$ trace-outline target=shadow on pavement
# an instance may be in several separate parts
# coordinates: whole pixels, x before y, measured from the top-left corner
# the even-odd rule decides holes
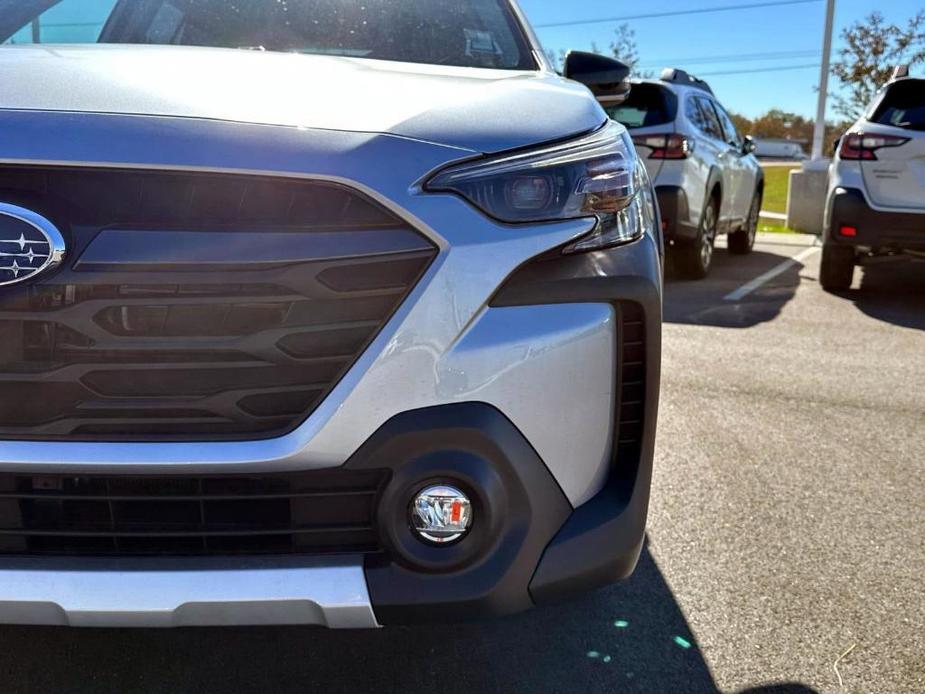
[[[925,263],[902,263],[895,263],[869,266],[861,270],[861,284],[859,290],[852,290],[839,294],[853,301],[857,308],[867,315],[878,320],[903,327],[925,330]]]
[[[630,580],[572,603],[540,609],[508,619],[477,624],[390,628],[377,631],[331,632],[311,627],[157,630],[75,630],[63,628],[3,627],[0,631],[4,691],[223,692],[326,692],[479,693],[492,692],[716,692],[709,668],[676,601],[648,550],[644,550],[637,572]],[[812,692],[804,687],[784,684],[756,689],[749,692]]]
[[[787,303],[793,299],[801,280],[800,275],[803,265],[796,263],[741,300],[727,301],[725,297],[749,282],[778,266],[789,258],[794,247],[782,247],[782,255],[757,250],[746,256],[732,255],[723,250],[717,250],[710,275],[705,280],[691,281],[678,279],[669,262],[666,277],[664,316],[665,322],[731,328],[749,328],[775,319]]]
[[[503,692],[716,692],[716,687],[696,640],[656,563],[645,549],[633,578],[572,603],[540,609],[508,619],[473,624],[386,628],[378,631],[335,632],[299,627],[165,630],[75,630],[62,628],[6,627],[0,629],[4,691],[223,692],[341,692],[464,693]],[[758,688],[749,692],[812,692],[795,684]]]

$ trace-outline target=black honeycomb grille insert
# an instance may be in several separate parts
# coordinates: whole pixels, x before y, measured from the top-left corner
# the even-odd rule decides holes
[[[272,474],[170,477],[166,476],[32,475],[0,473],[0,555],[103,556],[218,555],[360,553],[379,551],[375,517],[380,495],[389,478],[389,472],[334,470]]]
[[[98,440],[139,441],[253,439],[277,436],[295,428],[317,407],[376,336],[425,271],[437,251],[430,242],[376,202],[349,188],[321,182],[252,176],[29,167],[0,167],[0,200],[33,209],[60,227],[69,251],[61,270],[0,291],[0,438],[28,440]]]

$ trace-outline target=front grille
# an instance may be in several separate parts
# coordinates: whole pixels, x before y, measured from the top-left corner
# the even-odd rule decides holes
[[[363,553],[377,551],[379,545],[375,522],[379,495],[390,477],[388,471],[358,471],[334,470],[292,473],[193,477],[0,474],[0,555],[64,555],[111,556]]]
[[[640,305],[632,302],[621,302],[619,306],[621,346],[620,364],[621,364],[617,429],[617,459],[637,461],[640,457],[644,434],[646,374],[646,350],[644,312]]]
[[[36,211],[57,225],[67,241],[67,257],[61,270],[0,291],[0,438],[36,440],[206,440],[267,438],[292,430],[314,410],[368,346],[420,278],[437,251],[430,242],[382,206],[352,189],[328,183],[254,176],[36,167],[0,167],[0,200]]]

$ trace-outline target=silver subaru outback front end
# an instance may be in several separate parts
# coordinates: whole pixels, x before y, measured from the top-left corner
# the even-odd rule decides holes
[[[623,127],[609,121],[586,86],[554,74],[517,7],[504,0],[300,0],[233,3],[222,0],[106,0],[74,39],[62,27],[68,0],[0,2],[0,307],[0,623],[149,626],[295,623],[350,627],[499,615],[546,603],[628,576],[644,539],[658,400],[662,289],[659,226],[650,184]],[[596,88],[615,74],[585,55],[585,82]]]

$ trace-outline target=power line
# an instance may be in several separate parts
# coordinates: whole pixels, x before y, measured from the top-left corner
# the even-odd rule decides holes
[[[654,59],[640,63],[639,67],[656,67],[666,65],[683,65],[708,64],[745,61],[768,60],[813,57],[818,54],[818,50],[809,49],[796,51],[778,51],[759,53],[730,54],[722,55],[664,59],[658,60]]]
[[[741,70],[715,71],[702,73],[698,73],[699,77],[711,76],[749,74],[787,71],[794,70],[814,68],[820,68],[820,63],[788,66],[750,69]]]
[[[533,26],[540,28],[560,27],[619,22],[633,20],[660,18],[689,15],[713,13],[792,5],[815,3],[821,2],[823,0],[773,0],[766,2],[759,2],[735,5],[705,7],[661,12],[582,20],[574,20],[559,22],[541,23]]]

